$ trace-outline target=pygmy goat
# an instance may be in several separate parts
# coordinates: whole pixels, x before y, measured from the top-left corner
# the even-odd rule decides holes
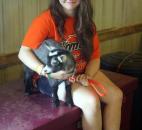
[[[33,50],[33,51],[35,55],[40,61],[41,62],[46,66],[46,70],[50,73],[56,72],[62,70],[67,72],[67,74],[74,74],[75,70],[75,62],[73,57],[71,53],[65,49],[60,46],[60,44],[55,41],[51,39],[47,39],[49,40],[45,40],[38,49]],[[49,84],[52,89],[52,94],[53,104],[55,107],[59,106],[59,101],[57,93],[59,85],[64,82],[65,87],[66,91],[66,104],[69,106],[73,106],[73,103],[71,89],[71,84],[68,79],[64,80],[60,80],[51,78],[49,80]],[[35,73],[35,72],[30,69],[29,68],[25,66],[24,69],[24,79],[25,89],[25,93],[29,95],[32,94],[33,84],[32,78]]]

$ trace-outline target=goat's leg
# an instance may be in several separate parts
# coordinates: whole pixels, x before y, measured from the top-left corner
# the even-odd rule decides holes
[[[25,95],[31,95],[32,93],[33,85],[32,81],[33,71],[26,67],[24,69],[24,79],[25,91]]]
[[[66,104],[70,107],[72,107],[74,105],[72,97],[71,84],[66,82],[65,81],[66,94]]]
[[[57,107],[61,104],[60,103],[57,93],[58,89],[58,85],[55,85],[51,88],[53,89],[52,93],[53,91],[52,95],[53,101],[53,107]]]

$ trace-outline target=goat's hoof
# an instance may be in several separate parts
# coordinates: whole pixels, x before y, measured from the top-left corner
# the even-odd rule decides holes
[[[60,103],[59,101],[56,101],[52,103],[53,108],[55,108],[59,107]]]
[[[24,94],[25,96],[29,96],[33,94],[29,92],[25,92]]]
[[[73,104],[68,104],[69,109],[70,108],[74,106]]]
[[[72,103],[65,102],[65,105],[71,108],[72,107],[75,105]]]

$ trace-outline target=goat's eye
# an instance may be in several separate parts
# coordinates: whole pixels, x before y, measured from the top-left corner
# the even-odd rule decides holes
[[[51,65],[55,66],[59,65],[59,62],[57,58],[52,58],[51,63]]]
[[[67,56],[65,55],[62,55],[58,56],[59,63],[60,61],[62,63],[67,61]]]
[[[68,61],[67,60],[67,56],[65,55],[61,55],[62,62]]]

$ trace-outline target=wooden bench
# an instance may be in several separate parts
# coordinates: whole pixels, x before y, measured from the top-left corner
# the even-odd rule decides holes
[[[0,130],[79,130],[79,128],[77,128],[77,123],[81,118],[82,113],[80,109],[77,107],[69,108],[65,106],[63,102],[61,102],[61,106],[58,108],[52,108],[51,102],[51,98],[50,98],[45,95],[40,94],[36,94],[29,96],[24,96],[24,88],[23,81],[21,80],[16,80],[1,86],[0,87]],[[115,84],[121,88],[124,94],[124,97],[122,111],[121,130],[129,130],[130,128],[130,121],[131,117],[133,93],[136,88],[138,83],[136,78],[120,74],[113,72],[108,71],[104,71],[104,72]]]

